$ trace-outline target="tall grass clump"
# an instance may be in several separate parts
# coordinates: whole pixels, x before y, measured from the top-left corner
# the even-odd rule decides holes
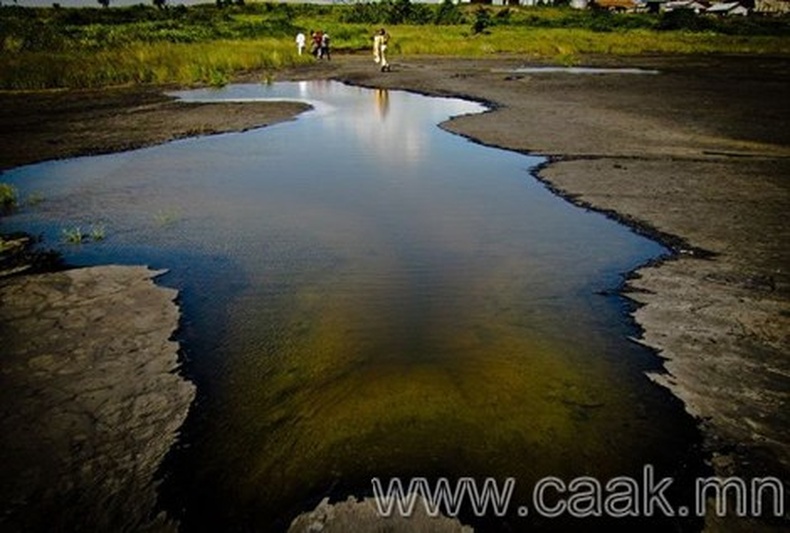
[[[106,229],[104,224],[95,224],[97,225],[92,225],[89,234],[91,240],[96,241],[101,241],[105,239],[106,233]]]
[[[62,240],[67,243],[72,244],[82,244],[90,242],[99,242],[104,240],[106,236],[106,229],[104,224],[92,224],[87,232],[83,231],[81,226],[66,227],[61,230]]]
[[[62,228],[62,236],[64,241],[70,244],[82,244],[86,240],[87,236],[83,232],[81,227],[77,226],[69,228]]]

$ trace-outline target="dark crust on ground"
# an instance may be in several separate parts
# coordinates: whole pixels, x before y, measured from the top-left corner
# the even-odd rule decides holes
[[[0,528],[4,531],[176,531],[176,525],[157,509],[156,470],[175,440],[194,397],[194,386],[177,374],[178,343],[170,339],[178,326],[179,310],[173,301],[177,291],[156,286],[151,279],[159,274],[144,267],[102,266],[35,275],[19,276],[0,280],[0,337],[3,343],[0,364]]]
[[[549,156],[549,162],[538,170],[538,178],[571,202],[609,214],[670,246],[678,254],[671,260],[647,266],[631,276],[625,291],[640,305],[634,316],[644,329],[643,342],[664,356],[667,372],[653,377],[683,400],[691,414],[700,418],[715,469],[719,474],[774,475],[787,481],[790,470],[790,360],[790,228],[787,221],[790,201],[790,58],[733,56],[585,58],[584,64],[659,69],[660,75],[614,75],[517,74],[504,72],[528,63],[520,57],[484,59],[395,58],[392,73],[379,73],[368,56],[336,56],[334,60],[282,74],[281,78],[302,79],[332,78],[357,85],[408,90],[436,96],[461,96],[489,104],[492,112],[456,118],[442,127],[492,146]],[[153,89],[125,89],[90,93],[0,94],[4,126],[0,146],[0,168],[31,161],[126,148],[129,137],[143,145],[197,133],[232,129],[224,113],[211,106],[184,106],[167,101]],[[246,106],[239,108],[237,129],[269,123],[265,111],[257,124]],[[89,143],[79,138],[89,129],[94,135]],[[174,119],[185,113],[193,118],[183,123]],[[145,127],[134,129],[147,116]],[[731,521],[726,530],[738,529]]]

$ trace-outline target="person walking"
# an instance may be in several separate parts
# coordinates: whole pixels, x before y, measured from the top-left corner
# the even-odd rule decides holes
[[[299,31],[297,35],[295,40],[298,52],[298,55],[301,56],[305,47],[306,41],[306,37],[304,33],[300,31]]]
[[[328,33],[324,29],[321,39],[321,53],[320,55],[328,60],[331,60],[330,53],[330,38]]]
[[[380,66],[381,72],[389,72],[391,69],[386,57],[386,51],[390,36],[383,27],[374,35],[373,42],[373,49],[374,61]]]
[[[311,31],[311,54],[318,59],[320,59],[320,53],[321,39],[322,39],[320,31]]]

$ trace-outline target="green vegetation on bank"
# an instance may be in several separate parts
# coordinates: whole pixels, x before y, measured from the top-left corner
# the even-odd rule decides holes
[[[17,206],[18,200],[18,195],[15,187],[6,183],[0,183],[0,213],[12,209]]]
[[[313,60],[309,55],[297,56],[294,34],[320,28],[331,34],[333,50],[345,52],[368,50],[373,29],[385,24],[393,37],[392,53],[464,56],[478,56],[502,53],[564,60],[588,53],[626,54],[657,53],[790,53],[790,19],[753,17],[710,18],[679,11],[663,15],[625,14],[563,8],[492,7],[418,4],[403,0],[328,6],[324,5],[260,3],[182,6],[165,9],[142,5],[120,8],[83,8],[79,9],[0,7],[0,89],[36,89],[62,87],[97,87],[132,83],[223,84],[242,72],[270,72]]]

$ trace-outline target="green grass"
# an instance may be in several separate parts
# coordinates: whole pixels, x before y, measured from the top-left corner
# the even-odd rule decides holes
[[[199,84],[222,85],[235,75],[244,72],[263,70],[274,70],[312,60],[306,56],[299,57],[288,43],[274,39],[264,39],[253,41],[218,41],[192,44],[176,43],[134,44],[117,49],[22,53],[0,59],[0,89],[40,89],[56,87],[83,88],[130,84],[177,84],[186,85]]]
[[[70,244],[82,244],[87,237],[83,232],[81,226],[76,226],[71,228],[65,228],[62,230],[62,234],[64,241]]]
[[[243,72],[264,72],[269,77],[282,68],[312,62],[310,55],[297,56],[293,40],[297,30],[323,29],[331,35],[334,52],[368,52],[374,29],[385,23],[392,37],[390,54],[480,57],[501,54],[514,54],[572,63],[582,54],[635,55],[649,53],[676,54],[790,54],[790,25],[787,18],[740,17],[722,20],[690,15],[658,16],[643,14],[624,15],[556,8],[486,8],[487,28],[475,34],[474,25],[480,19],[480,6],[432,6],[397,0],[373,4],[328,6],[262,3],[222,8],[206,5],[157,10],[149,6],[103,9],[68,9],[0,7],[0,89],[86,88],[134,84],[224,85]]]
[[[105,239],[106,233],[105,224],[98,224],[96,225],[92,225],[89,234],[90,239],[94,241],[101,241]]]
[[[87,232],[83,231],[82,226],[75,226],[62,229],[62,237],[64,242],[71,244],[82,244],[88,242],[96,242],[104,240],[106,236],[106,229],[104,224],[92,224]]]
[[[516,54],[550,58],[571,54],[597,54],[636,55],[650,53],[685,54],[734,53],[757,53],[790,54],[790,38],[780,38],[760,36],[748,37],[686,32],[659,32],[643,29],[602,33],[586,29],[525,29],[517,27],[496,27],[486,34],[472,35],[469,29],[463,26],[444,27],[442,34],[421,32],[421,27],[401,26],[390,31],[394,43],[393,52],[408,55],[426,54],[431,55],[476,57],[497,54]]]

